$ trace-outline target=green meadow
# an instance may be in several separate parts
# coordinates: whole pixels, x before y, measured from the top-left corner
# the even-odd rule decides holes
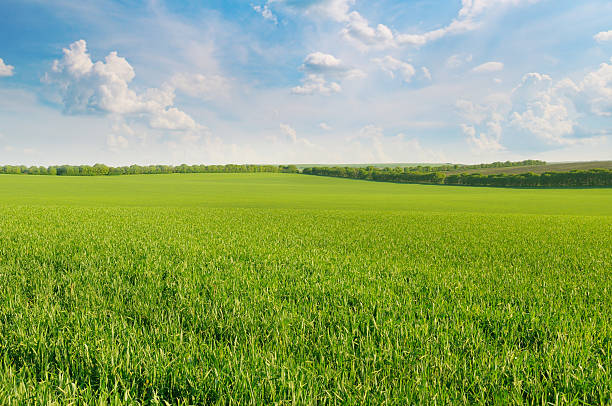
[[[608,404],[612,402],[612,189],[523,189],[395,184],[288,174],[174,174],[91,177],[1,175],[0,185],[0,404],[539,404]]]

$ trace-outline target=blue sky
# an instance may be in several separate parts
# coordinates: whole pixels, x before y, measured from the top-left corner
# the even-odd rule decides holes
[[[474,162],[536,158],[551,161],[612,159],[612,3],[606,0],[415,0],[288,0],[82,1],[2,0],[0,10],[0,164],[53,164],[244,163]]]

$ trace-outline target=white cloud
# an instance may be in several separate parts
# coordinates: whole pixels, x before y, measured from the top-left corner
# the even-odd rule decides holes
[[[151,127],[156,129],[179,130],[190,130],[197,129],[199,126],[188,114],[174,107],[170,107],[159,111],[151,117],[150,123]]]
[[[10,65],[6,64],[2,58],[0,58],[0,77],[5,77],[12,76],[14,73],[14,67]]]
[[[294,143],[297,142],[297,134],[296,130],[289,125],[287,124],[282,124],[281,122],[280,127],[281,131],[290,141]]]
[[[430,72],[428,68],[426,67],[422,67],[421,69],[424,77],[428,80],[432,80],[432,77]]]
[[[107,145],[109,149],[114,150],[125,149],[129,147],[129,143],[127,139],[124,136],[120,135],[109,134],[107,137]]]
[[[229,88],[229,84],[226,78],[219,75],[206,76],[201,74],[196,74],[178,73],[171,78],[170,83],[173,86],[179,91],[192,97],[199,98],[205,100],[211,100],[220,97],[225,97]]]
[[[299,144],[306,147],[313,148],[317,148],[314,144],[308,140],[304,138],[298,137],[296,130],[289,125],[281,123],[280,128],[281,132],[291,144]]]
[[[326,15],[337,21],[345,21],[347,17],[350,8],[355,2],[355,0],[323,0],[321,1],[317,1],[314,5],[310,7],[310,12],[322,14]]]
[[[389,74],[391,78],[395,78],[396,72],[406,82],[410,82],[415,74],[416,72],[414,67],[410,64],[406,62],[401,61],[390,56],[385,56],[387,57],[381,58],[373,59],[374,62],[380,66],[382,70]],[[425,69],[425,74],[428,75],[429,71]]]
[[[341,92],[341,87],[337,80],[363,78],[365,73],[359,70],[343,64],[341,60],[332,55],[319,52],[308,54],[300,68],[306,75],[302,80],[303,85],[292,88],[292,94],[305,95],[310,95],[317,94],[328,95]]]
[[[360,70],[344,65],[341,60],[332,55],[319,52],[315,52],[308,55],[305,59],[301,69],[310,74],[326,75],[334,77],[351,79],[364,77],[365,73]]]
[[[476,67],[472,69],[473,72],[478,73],[485,73],[498,72],[504,69],[504,64],[500,62],[496,62],[492,61],[491,62],[487,62]]]
[[[411,138],[404,134],[400,133],[394,136],[385,136],[382,128],[374,125],[367,125],[361,129],[357,135],[347,138],[347,144],[350,148],[351,154],[357,162],[384,163],[439,161],[440,155],[422,147],[417,138]]]
[[[611,60],[611,64],[606,63],[602,63],[597,71],[592,72],[586,75],[584,79],[578,88],[583,93],[583,97],[587,99],[590,104],[592,112],[599,116],[612,116],[612,58]]]
[[[304,12],[308,15],[313,16],[329,18],[336,21],[346,21],[350,8],[355,2],[355,0],[269,0],[268,4],[278,4],[293,10],[299,10]]]
[[[447,68],[454,69],[458,68],[472,61],[472,57],[473,58],[471,54],[467,55],[455,54],[456,55],[452,55],[447,59],[445,64]]]
[[[326,123],[325,122],[321,122],[320,124],[319,122],[319,128],[320,128],[325,131],[331,131],[332,129],[332,127]]]
[[[459,18],[468,19],[472,19],[482,14],[490,9],[497,7],[497,8],[509,6],[519,6],[525,4],[531,4],[536,3],[541,0],[462,0],[462,7],[459,13]]]
[[[559,96],[552,85],[550,76],[531,73],[524,76],[522,83],[513,91],[514,105],[515,111],[511,114],[510,123],[514,127],[527,132],[551,143],[563,145],[576,143],[576,139],[569,137],[574,133],[574,129],[577,124],[570,113],[572,107],[569,100]]]
[[[274,24],[278,24],[278,21],[276,16],[274,15],[269,7],[269,4],[266,4],[262,6],[258,5],[254,5],[253,8],[256,12],[260,14],[266,19],[273,22]]]
[[[606,31],[600,32],[594,36],[594,39],[598,42],[605,42],[612,41],[612,30],[608,31]]]
[[[497,152],[506,149],[502,146],[501,141],[503,130],[503,125],[507,112],[510,107],[508,98],[502,95],[490,95],[484,104],[476,104],[467,100],[461,100],[457,101],[456,106],[461,115],[469,124],[461,124],[461,128],[463,133],[467,138],[468,143],[473,147],[475,151],[480,153],[489,152]]]
[[[368,48],[366,47],[385,48],[395,46],[394,35],[388,27],[382,24],[378,24],[376,28],[370,27],[368,21],[356,11],[354,11],[349,14],[348,19],[342,32],[344,37],[355,42],[362,47]]]
[[[511,123],[516,126],[552,143],[563,145],[570,145],[583,142],[589,142],[600,136],[595,132],[589,137],[588,131],[583,130],[579,132],[586,133],[586,137],[575,138],[579,125],[578,120],[591,114],[604,117],[612,116],[612,64],[602,63],[598,70],[589,73],[577,84],[569,79],[561,80],[555,84],[550,76],[537,73],[530,73],[525,75],[521,83],[513,92],[515,110],[511,118]]]
[[[303,82],[302,86],[297,86],[291,89],[291,93],[298,95],[315,95],[313,94],[329,95],[334,93],[338,93],[341,91],[341,87],[338,83],[334,82],[329,82],[321,75],[309,74],[301,81]]]
[[[500,144],[501,134],[501,124],[496,121],[487,122],[487,130],[489,131],[478,132],[474,126],[463,124],[461,126],[462,130],[468,141],[479,153],[486,152],[497,152],[506,149]]]
[[[371,27],[367,19],[355,11],[349,13],[347,18],[340,20],[345,22],[345,27],[343,31],[344,36],[359,43],[362,48],[384,48],[402,45],[410,45],[419,47],[449,35],[453,35],[475,30],[482,24],[483,17],[486,13],[512,6],[535,3],[541,0],[462,0],[462,6],[457,17],[444,27],[419,34],[393,33],[387,26],[379,23],[375,28]]]
[[[121,115],[144,116],[148,119],[151,127],[156,128],[174,130],[193,130],[199,127],[191,117],[174,107],[174,90],[169,86],[163,86],[159,89],[153,88],[139,94],[129,87],[130,82],[134,79],[135,73],[132,67],[125,58],[119,57],[115,51],[106,56],[104,61],[93,62],[87,51],[87,46],[85,40],[79,40],[71,44],[69,48],[63,50],[64,54],[63,59],[54,61],[52,72],[45,77],[47,82],[57,84],[60,88],[66,112],[74,114],[100,113]]]
[[[582,80],[576,83],[568,78],[555,83],[550,76],[534,72],[524,75],[519,85],[515,87],[509,95],[486,101],[481,105],[465,100],[459,100],[455,105],[466,122],[460,126],[471,144],[481,150],[501,150],[502,146],[501,139],[505,128],[509,128],[513,134],[523,134],[534,137],[550,145],[559,146],[593,144],[605,139],[608,132],[599,130],[590,130],[580,124],[584,121],[588,123],[593,121],[593,117],[599,116],[606,117],[612,116],[612,64],[602,63],[598,69],[585,75]]]

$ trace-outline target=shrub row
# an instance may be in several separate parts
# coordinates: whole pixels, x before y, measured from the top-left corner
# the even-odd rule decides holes
[[[337,167],[316,167],[303,169],[304,174],[369,180],[386,182],[409,183],[438,184],[480,186],[517,187],[573,187],[612,186],[612,170],[605,169],[576,170],[565,172],[547,172],[540,174],[531,172],[520,174],[493,174],[487,175],[463,173],[459,174],[447,175],[443,172],[418,172],[406,171],[402,168],[392,168],[378,169],[373,167],[363,168]]]
[[[259,172],[282,173],[297,173],[299,169],[294,165],[236,165],[232,164],[226,165],[187,165],[185,164],[177,166],[163,165],[154,165],[144,166],[136,165],[117,167],[112,167],[102,164],[96,164],[92,166],[88,165],[73,166],[67,165],[43,167],[31,166],[32,167],[20,166],[0,166],[0,174],[22,174],[45,175],[76,176],[94,176],[117,175],[146,174],[191,173],[252,173]]]

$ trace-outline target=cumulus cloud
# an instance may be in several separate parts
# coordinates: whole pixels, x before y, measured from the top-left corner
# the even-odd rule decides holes
[[[211,100],[218,97],[224,97],[227,93],[229,86],[227,79],[221,76],[217,75],[206,76],[201,74],[196,74],[178,73],[171,78],[170,83],[176,90],[189,96],[206,100]]]
[[[151,127],[155,128],[173,130],[194,130],[199,127],[191,117],[173,106],[175,97],[173,88],[167,85],[157,88],[149,89],[139,94],[129,86],[135,75],[134,70],[125,58],[118,56],[117,52],[112,52],[102,61],[93,62],[87,51],[87,44],[83,39],[70,44],[69,48],[63,50],[64,55],[62,59],[54,61],[52,72],[46,75],[46,81],[59,86],[62,96],[65,112],[72,114],[82,114],[95,113],[138,116],[142,116],[147,118]]]
[[[348,39],[354,41],[359,45],[367,47],[385,48],[395,46],[394,35],[388,27],[382,24],[378,24],[375,28],[370,27],[368,20],[356,11],[354,11],[349,14],[348,19],[342,32],[343,36]]]
[[[492,95],[482,104],[477,104],[467,100],[460,100],[455,104],[460,114],[468,123],[461,124],[461,129],[469,144],[478,152],[497,152],[505,149],[501,143],[505,116],[509,108],[509,100],[501,95]]]
[[[320,124],[319,122],[319,128],[320,128],[325,131],[331,131],[332,129],[332,127],[326,123],[325,122],[321,122]]]
[[[577,124],[572,115],[573,106],[570,99],[564,96],[554,84],[550,76],[537,73],[528,73],[523,78],[521,82],[513,91],[513,107],[515,111],[511,114],[510,123],[514,127],[525,131],[551,143],[558,144],[575,144],[577,140],[570,137],[574,132],[574,128]]]
[[[570,82],[565,82],[570,88],[575,87],[581,94],[583,98],[587,100],[591,107],[591,112],[599,116],[612,116],[612,58],[609,65],[607,62],[600,65],[599,69],[586,75],[582,82],[577,87]]]
[[[373,59],[374,62],[379,65],[382,70],[389,74],[391,78],[394,78],[397,73],[405,82],[410,82],[415,74],[416,72],[414,67],[410,64],[394,58],[391,56],[387,56],[382,58]],[[429,71],[425,69],[424,73],[430,77]]]
[[[12,76],[14,73],[14,66],[13,66],[6,64],[2,58],[0,58],[0,77],[5,77]]]
[[[478,73],[485,73],[498,72],[504,69],[504,64],[500,62],[496,62],[492,61],[491,62],[487,62],[480,65],[472,69],[473,72]]]
[[[432,77],[430,72],[428,68],[427,67],[423,67],[421,68],[424,78],[428,80],[432,80]]]
[[[464,134],[472,145],[482,150],[499,150],[502,146],[502,136],[505,129],[510,129],[513,134],[526,134],[554,146],[566,146],[598,142],[607,136],[607,132],[596,129],[589,130],[583,123],[597,123],[596,116],[607,117],[612,116],[612,64],[602,63],[598,69],[588,73],[578,83],[566,78],[555,83],[551,76],[535,72],[526,74],[509,95],[487,100],[483,105],[460,99],[455,106],[466,121],[461,127]]]
[[[292,88],[291,93],[298,95],[313,95],[315,94],[328,95],[341,92],[341,87],[338,83],[334,82],[329,82],[321,75],[311,74],[307,76],[302,80],[303,85]]]
[[[500,144],[501,134],[501,124],[497,121],[490,121],[486,126],[488,131],[477,132],[476,128],[474,126],[463,124],[461,126],[463,133],[467,138],[468,142],[479,152],[496,152],[504,150],[504,147]]]
[[[310,74],[326,75],[339,78],[348,78],[348,79],[364,77],[365,73],[358,69],[353,68],[344,64],[341,60],[332,55],[319,52],[315,52],[308,55],[305,59],[301,69]]]
[[[612,41],[612,30],[608,31],[600,32],[594,36],[594,39],[598,42],[602,43],[605,42]]]
[[[361,78],[365,76],[364,72],[346,65],[339,59],[332,55],[319,52],[308,54],[300,68],[306,74],[302,81],[302,86],[297,86],[292,89],[292,94],[305,95],[310,95],[317,94],[328,95],[340,92],[341,87],[337,80]]]

